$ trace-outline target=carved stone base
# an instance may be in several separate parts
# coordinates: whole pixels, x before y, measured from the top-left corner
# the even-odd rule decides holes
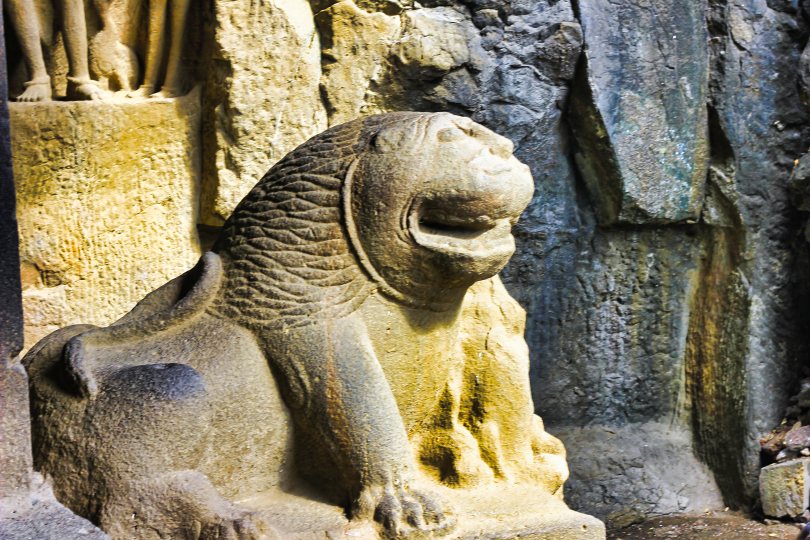
[[[450,540],[497,539],[518,538],[525,540],[605,540],[605,526],[600,520],[568,509],[562,501],[536,488],[520,486],[502,486],[498,484],[473,490],[458,490],[447,488],[434,488],[452,507],[457,526],[451,533],[440,538]],[[273,492],[239,502],[243,505],[256,509],[279,534],[280,538],[301,540],[313,538],[345,538],[355,540],[370,540],[379,538],[374,526],[369,522],[349,522],[340,507],[313,500],[311,493],[297,495]]]
[[[108,324],[128,311],[144,294],[191,267],[200,255],[196,228],[200,175],[200,92],[198,88],[186,96],[169,100],[116,100],[101,102],[10,103],[13,160],[17,198],[25,323],[25,347],[30,347],[46,334],[71,323]]]

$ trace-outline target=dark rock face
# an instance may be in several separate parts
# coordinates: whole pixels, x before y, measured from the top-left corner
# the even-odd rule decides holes
[[[603,223],[623,222],[637,224],[695,221],[699,216],[708,161],[707,114],[705,104],[708,87],[708,65],[707,34],[703,2],[694,0],[678,2],[640,1],[617,3],[600,0],[579,2],[579,14],[585,38],[582,69],[574,85],[571,120],[579,145],[576,156],[579,169],[591,193],[597,215]]]
[[[799,61],[807,34],[807,23],[794,4],[752,1],[709,2],[708,16],[712,57],[709,107],[717,114],[712,126],[713,162],[730,181],[737,198],[733,203],[741,219],[733,231],[737,246],[730,249],[729,265],[723,270],[728,287],[725,300],[730,308],[706,319],[703,329],[718,328],[715,353],[702,356],[697,363],[705,375],[712,371],[724,375],[703,380],[703,400],[695,400],[704,413],[694,415],[699,453],[712,467],[729,503],[743,506],[755,493],[759,462],[757,438],[779,422],[793,385],[798,382],[798,362],[806,349],[807,322],[801,310],[806,270],[800,267],[802,247],[795,212],[790,205],[787,188],[793,163],[807,147],[807,117],[798,92]],[[727,455],[730,443],[740,450],[737,455]],[[740,325],[734,329],[727,321],[734,316]],[[742,375],[727,375],[733,364]]]

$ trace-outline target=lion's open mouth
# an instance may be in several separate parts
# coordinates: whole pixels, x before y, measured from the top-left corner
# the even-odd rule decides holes
[[[443,210],[422,206],[411,213],[409,220],[409,228],[412,236],[417,244],[433,251],[473,258],[487,258],[504,256],[509,257],[514,249],[514,242],[511,232],[512,220],[506,217],[470,212],[470,208],[462,206],[451,213]]]

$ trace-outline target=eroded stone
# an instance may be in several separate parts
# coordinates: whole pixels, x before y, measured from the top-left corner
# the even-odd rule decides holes
[[[213,4],[217,22],[213,29],[214,53],[205,69],[206,81],[203,100],[206,105],[203,126],[204,179],[201,206],[201,222],[210,225],[221,225],[241,199],[268,168],[300,143],[326,127],[326,114],[319,95],[321,72],[321,46],[309,3],[305,0],[290,0],[260,4],[218,0]]]
[[[670,223],[696,220],[699,215],[708,163],[708,134],[705,102],[708,89],[708,63],[707,34],[703,3],[689,0],[675,4],[667,1],[613,3],[606,0],[581,1],[580,16],[584,37],[585,68],[574,86],[572,105],[573,126],[580,148],[576,155],[577,162],[591,193],[599,219],[604,223]]]
[[[810,505],[810,472],[808,468],[810,464],[810,458],[804,458],[773,464],[763,468],[760,473],[759,484],[763,511],[766,515],[779,518],[788,517],[792,518],[799,517]]]
[[[108,324],[131,308],[138,299],[159,284],[191,267],[200,254],[196,229],[200,174],[200,120],[199,91],[174,101],[97,103],[63,102],[11,105],[13,163],[16,175],[21,261],[28,269],[24,292],[26,343],[28,347],[56,328],[79,322]]]

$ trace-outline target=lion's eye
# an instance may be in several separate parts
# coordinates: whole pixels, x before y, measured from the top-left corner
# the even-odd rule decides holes
[[[440,142],[450,142],[455,141],[460,139],[465,135],[462,131],[457,128],[445,128],[438,131],[437,137]]]

